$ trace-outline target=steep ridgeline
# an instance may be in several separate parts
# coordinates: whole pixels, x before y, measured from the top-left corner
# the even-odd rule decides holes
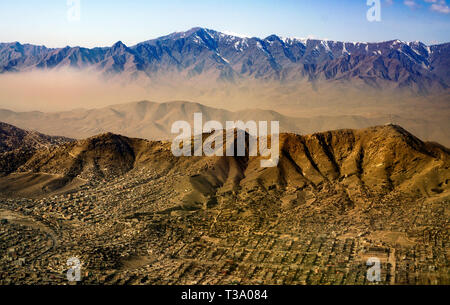
[[[23,164],[38,150],[43,150],[48,151],[52,146],[72,141],[71,139],[63,137],[54,136],[49,136],[33,131],[27,131],[5,123],[0,122],[0,176],[3,175],[8,174],[14,171]]]
[[[28,71],[36,69],[54,69],[67,67],[99,71],[105,76],[121,75],[121,79],[134,80],[140,77],[153,79],[174,74],[189,78],[203,77],[223,81],[237,82],[244,79],[294,81],[305,80],[310,82],[325,81],[356,81],[377,88],[387,84],[399,88],[406,88],[414,92],[427,93],[448,89],[450,85],[450,64],[449,59],[450,43],[428,46],[420,42],[403,42],[398,40],[375,43],[355,43],[308,39],[284,38],[272,35],[264,39],[238,37],[203,28],[194,28],[188,31],[175,33],[129,47],[119,41],[111,47],[97,48],[68,47],[55,49],[15,42],[0,44],[0,73]]]
[[[308,192],[319,193],[324,190],[332,190],[350,205],[366,202],[372,196],[385,196],[393,192],[400,192],[406,196],[431,196],[449,192],[450,171],[449,150],[437,144],[424,143],[400,127],[391,125],[357,130],[339,130],[304,136],[289,134],[280,135],[280,161],[277,167],[269,168],[260,168],[261,157],[182,157],[178,158],[173,156],[170,143],[129,138],[108,133],[84,140],[63,144],[48,151],[40,150],[12,175],[2,179],[3,189],[14,189],[20,194],[20,188],[14,188],[13,184],[19,181],[27,181],[26,189],[30,187],[28,175],[35,176],[41,174],[52,175],[58,179],[58,184],[52,183],[51,192],[65,186],[75,178],[87,181],[109,181],[123,175],[133,176],[146,169],[158,172],[172,182],[166,184],[166,188],[180,194],[179,202],[183,208],[192,208],[213,203],[223,194],[235,193],[243,196],[252,192],[279,192],[280,200],[289,203],[303,200]],[[45,184],[39,188],[39,193],[46,189]]]

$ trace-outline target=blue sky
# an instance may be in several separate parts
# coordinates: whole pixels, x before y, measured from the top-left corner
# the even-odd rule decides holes
[[[68,2],[78,0],[1,0],[0,5],[0,42],[18,41],[24,43],[43,44],[50,47],[77,46],[108,46],[119,40],[129,45],[177,31],[183,31],[196,26],[251,36],[264,37],[273,34],[290,37],[307,37],[333,40],[370,42],[397,39],[408,41],[419,40],[429,44],[450,42],[450,0],[381,0],[381,22],[367,22],[366,13],[369,8],[364,0],[161,0],[157,1],[147,0],[80,0],[80,21],[69,21],[67,17]]]

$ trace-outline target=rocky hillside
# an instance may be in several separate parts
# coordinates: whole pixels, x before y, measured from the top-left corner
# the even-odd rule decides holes
[[[36,151],[41,150],[47,151],[53,146],[72,141],[68,138],[55,136],[49,136],[33,131],[27,131],[5,123],[0,122],[0,176],[14,171],[21,165],[27,161]]]
[[[100,179],[111,179],[129,172],[137,171],[147,168],[175,177],[186,177],[172,185],[166,185],[170,190],[184,189],[182,201],[190,205],[198,203],[205,204],[220,194],[230,192],[244,192],[282,190],[282,200],[297,200],[288,196],[306,188],[317,190],[322,188],[337,187],[344,193],[340,194],[355,204],[368,194],[386,195],[393,191],[402,191],[410,195],[427,196],[448,191],[450,178],[449,150],[437,144],[424,143],[400,127],[392,125],[357,130],[340,130],[313,134],[305,136],[286,134],[280,135],[280,162],[276,168],[260,168],[261,157],[185,157],[177,158],[172,155],[169,142],[154,142],[138,139],[133,139],[108,133],[87,139],[64,144],[49,150],[42,150],[33,155],[17,172],[50,174],[65,178],[67,182],[77,177],[92,181]]]
[[[198,198],[200,192],[206,198],[216,193],[225,193],[231,191],[243,193],[264,192],[278,189],[281,201],[288,203],[305,200],[299,197],[306,195],[299,190],[311,189],[315,192],[335,189],[341,198],[350,205],[366,202],[369,196],[382,197],[392,192],[402,192],[411,196],[430,196],[447,192],[450,188],[450,167],[449,150],[437,144],[423,142],[398,126],[388,125],[359,130],[339,130],[304,136],[283,133],[280,138],[280,162],[276,168],[260,168],[260,157],[240,158],[222,158],[195,177],[190,178],[194,195],[186,198]],[[206,192],[204,185],[211,187]]]
[[[121,175],[129,171],[134,167],[140,144],[149,144],[144,140],[132,139],[109,133],[90,138],[61,145],[49,151],[39,151],[25,164],[20,169],[20,171],[27,171],[42,172],[50,174],[60,174],[72,179],[78,176],[86,179],[95,178],[103,178]]]
[[[50,136],[39,133],[35,131],[30,131],[21,129],[9,124],[4,123],[0,121],[0,152],[6,152],[18,149],[29,148],[33,148],[37,149],[50,147],[51,145],[55,145],[64,143],[70,141],[70,139],[64,137],[56,136]]]

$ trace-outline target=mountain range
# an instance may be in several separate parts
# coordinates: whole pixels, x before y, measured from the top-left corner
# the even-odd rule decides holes
[[[118,75],[122,81],[140,80],[153,82],[159,79],[175,75],[188,79],[204,79],[217,82],[236,83],[246,80],[275,81],[286,83],[304,81],[314,84],[322,82],[354,82],[374,88],[397,88],[423,94],[446,91],[450,85],[450,43],[429,46],[419,42],[405,42],[397,40],[375,43],[358,43],[311,39],[284,38],[276,35],[269,36],[263,39],[239,37],[203,28],[193,28],[187,31],[175,33],[129,46],[119,41],[110,47],[83,48],[79,47],[50,48],[16,42],[10,43],[0,43],[0,73],[4,73],[69,68],[80,69],[98,73],[107,78],[113,78]]]
[[[182,101],[159,103],[147,101],[119,104],[100,108],[86,109],[77,109],[69,111],[55,112],[16,112],[0,108],[0,121],[31,130],[36,130],[45,134],[54,135],[60,135],[70,138],[80,139],[97,135],[101,133],[110,132],[130,137],[142,138],[152,140],[168,140],[177,136],[171,133],[171,127],[174,122],[181,120],[193,123],[194,113],[202,112],[204,121],[214,120],[219,121],[225,126],[225,121],[250,121],[279,121],[281,131],[302,134],[345,128],[366,128],[372,126],[393,123],[400,124],[415,134],[424,141],[435,141],[450,147],[450,139],[447,131],[450,127],[448,120],[435,116],[431,119],[424,118],[412,118],[405,115],[374,115],[370,116],[356,115],[331,115],[300,117],[287,116],[271,110],[249,109],[234,112],[218,108],[210,107],[197,103]]]
[[[0,44],[0,247],[0,284],[67,284],[68,257],[82,261],[82,284],[174,284],[178,285],[225,284],[349,284],[369,284],[367,259],[379,258],[381,284],[450,284],[448,257],[450,181],[450,43],[434,45],[396,40],[374,43],[288,38],[272,35],[265,38],[235,36],[199,27],[128,46],[119,41],[110,47],[85,48],[81,47],[50,48],[17,42]],[[172,123],[182,120],[193,124],[194,113],[201,113],[204,121],[268,121],[280,121],[279,162],[273,167],[261,167],[261,161],[270,157],[249,155],[250,134],[246,133],[244,155],[175,157],[172,151]],[[215,149],[238,143],[236,138]]]

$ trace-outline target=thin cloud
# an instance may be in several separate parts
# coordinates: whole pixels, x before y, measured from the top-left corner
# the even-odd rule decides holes
[[[436,12],[446,14],[450,13],[450,7],[446,4],[446,0],[423,0],[428,3],[432,3],[431,7],[430,5],[430,10]]]
[[[438,3],[434,3],[432,4],[430,9],[433,11],[445,14],[449,14],[450,12],[450,7],[447,5],[445,0],[439,0]],[[436,0],[433,1],[436,2]],[[434,0],[430,0],[432,1]]]
[[[405,5],[412,9],[418,8],[419,7],[419,3],[418,5],[415,0],[405,0],[403,1],[404,5]]]

